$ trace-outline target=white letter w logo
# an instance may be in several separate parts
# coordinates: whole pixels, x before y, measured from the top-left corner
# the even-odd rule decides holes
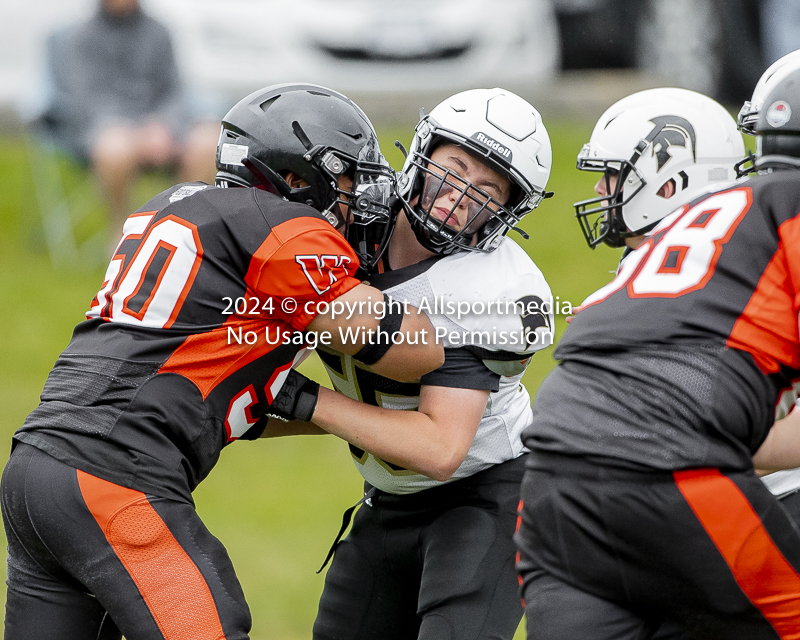
[[[348,268],[343,265],[351,263],[350,258],[346,256],[326,255],[296,255],[296,261],[302,268],[305,275],[318,295],[322,294],[329,290],[334,282],[338,280],[337,276],[334,274],[333,269],[338,268],[343,268],[346,276]]]

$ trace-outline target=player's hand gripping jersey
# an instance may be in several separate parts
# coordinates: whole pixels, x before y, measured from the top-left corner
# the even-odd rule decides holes
[[[666,217],[642,246],[625,259],[616,279],[587,299],[556,350],[556,358],[564,361],[541,387],[534,407],[534,424],[523,436],[528,447],[570,455],[599,456],[623,466],[675,469],[694,467],[749,468],[752,454],[761,444],[781,407],[791,406],[792,386],[800,374],[800,340],[798,336],[798,310],[800,303],[800,185],[793,172],[780,172],[746,179],[723,191],[707,195]],[[608,390],[623,387],[624,393],[615,395]],[[587,425],[585,415],[600,418]]]
[[[315,316],[318,302],[332,300],[360,283],[354,276],[359,261],[346,241],[317,211],[256,189],[221,189],[200,184],[183,184],[159,194],[126,221],[123,236],[85,321],[76,328],[71,342],[58,359],[43,390],[40,406],[32,412],[14,438],[35,446],[74,467],[114,483],[162,497],[185,499],[216,463],[223,446],[236,439],[257,437],[266,423],[265,411],[296,357],[305,347],[297,339]]]
[[[420,383],[399,383],[374,374],[349,356],[330,351],[318,350],[336,390],[349,397],[383,408],[414,410],[419,407],[420,384],[445,387],[491,390],[477,433],[464,461],[452,476],[452,480],[469,476],[490,466],[518,457],[524,451],[519,435],[531,420],[530,397],[520,381],[532,354],[552,344],[553,310],[550,290],[541,272],[522,249],[512,241],[506,240],[493,253],[466,252],[431,258],[405,268],[372,276],[369,283],[389,294],[393,300],[406,302],[426,312],[445,347],[446,361],[442,367],[424,376]],[[385,461],[351,445],[350,449],[359,472],[370,484],[387,493],[400,494],[412,493],[442,483]],[[473,311],[459,316],[458,303],[468,303]]]

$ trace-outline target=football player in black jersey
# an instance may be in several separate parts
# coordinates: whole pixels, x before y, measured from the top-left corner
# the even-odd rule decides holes
[[[388,205],[393,175],[380,154],[374,129],[364,113],[345,96],[316,85],[278,85],[253,93],[235,106],[223,120],[217,155],[217,186],[189,182],[165,190],[128,218],[98,295],[47,379],[40,403],[16,434],[2,484],[2,511],[9,548],[5,636],[8,640],[125,638],[247,639],[250,613],[224,546],[210,534],[195,511],[190,493],[215,465],[224,447],[235,440],[259,437],[270,415],[309,419],[317,397],[305,388],[286,384],[291,367],[305,351],[307,337],[327,334],[330,345],[390,377],[410,381],[443,364],[442,347],[434,343],[371,344],[362,337],[364,330],[431,334],[433,327],[424,315],[395,306],[385,314],[373,304],[386,296],[353,276],[361,259],[368,263],[374,258],[362,228],[367,220],[380,232],[392,228]],[[355,315],[333,314],[332,302],[363,304]]]
[[[675,623],[693,638],[793,638],[800,626],[800,534],[752,469],[752,455],[764,440],[800,373],[797,288],[800,283],[800,257],[795,250],[800,226],[800,97],[797,72],[770,93],[758,118],[759,174],[695,198],[657,223],[641,245],[623,261],[616,280],[586,299],[555,353],[560,362],[539,390],[534,407],[534,422],[522,437],[531,450],[522,491],[521,525],[518,538],[529,638],[637,639],[650,637],[664,620]],[[635,157],[648,153],[665,169],[677,147],[701,144],[703,128],[653,117],[636,147]],[[660,181],[645,181],[626,156],[617,156],[619,205],[633,197],[628,186],[660,190]],[[661,141],[648,133],[661,123],[670,131]],[[587,228],[602,230],[603,220]]]
[[[578,156],[577,169],[602,173],[594,188],[598,197],[575,203],[576,215],[590,249],[602,243],[612,247],[625,246],[622,261],[645,240],[645,234],[670,212],[692,200],[699,192],[736,175],[735,168],[744,156],[744,146],[736,131],[736,124],[726,110],[710,98],[688,90],[672,88],[659,88],[635,93],[615,103],[599,118],[590,139]],[[681,640],[687,637],[677,628],[666,622],[653,637],[658,640]],[[615,160],[628,157],[637,178],[619,182],[619,176],[624,164]],[[640,139],[650,140],[651,147],[636,149]],[[669,152],[660,157],[657,149]],[[646,130],[649,134],[639,138]]]
[[[717,129],[717,149],[707,144],[697,146],[702,160],[726,160],[725,169],[729,176],[742,164],[740,155],[744,153],[738,138],[733,135],[733,122],[727,113],[709,99],[689,91],[671,88],[642,91],[626,98],[611,107],[599,120],[590,141],[578,159],[578,169],[596,171],[601,164],[588,162],[588,148],[598,149],[613,157],[612,147],[616,144],[616,156],[630,155],[634,151],[625,147],[631,142],[613,138],[617,131],[607,131],[610,121],[622,116],[623,126],[627,130],[637,119],[645,128],[652,124],[651,116],[655,113],[679,115],[701,132],[706,140],[715,136],[715,131],[702,127],[702,120],[692,116],[692,108],[707,102],[707,107],[725,127]],[[661,206],[662,215],[654,214],[653,193],[643,190],[630,197],[616,190],[618,171],[613,168],[606,170],[594,187],[600,198],[610,198],[604,205],[614,204],[607,215],[615,222],[602,228],[605,235],[598,240],[614,248],[622,241],[626,247],[623,259],[644,241],[646,234],[668,210]],[[800,66],[799,51],[784,57],[766,70],[754,91],[752,99],[743,106],[738,117],[738,128],[749,135],[755,135],[755,125],[761,104],[768,93],[784,77]],[[761,478],[796,523],[800,526],[800,468],[776,471]],[[669,207],[676,208],[691,200],[696,190],[678,191],[674,189],[675,177],[682,167],[662,168],[667,171],[656,181],[654,171],[658,165],[657,159],[648,166],[646,150],[637,160],[645,156],[645,160],[634,164],[644,176],[659,187],[655,195],[669,202]],[[639,210],[648,210],[649,218],[646,228],[635,230],[638,226],[635,215],[622,216],[629,206],[620,204],[622,200],[636,205]],[[583,224],[582,217],[594,214],[587,205],[597,204],[597,199],[575,203],[576,213],[585,233],[589,225]],[[670,625],[665,625],[653,636],[657,640],[687,637]],[[695,173],[694,187],[702,186],[704,175]],[[791,423],[800,419],[800,413],[783,419]],[[782,442],[772,446],[784,451],[790,448]],[[713,150],[719,158],[704,158]],[[781,425],[779,433],[788,432],[787,425]],[[708,171],[709,178],[723,173]],[[592,249],[598,242],[588,242]],[[667,106],[673,100],[674,108]],[[651,206],[647,207],[649,197]]]

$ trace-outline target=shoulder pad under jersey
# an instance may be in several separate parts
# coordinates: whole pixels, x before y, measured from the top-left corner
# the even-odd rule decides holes
[[[438,261],[420,277],[425,277],[425,286],[415,286],[413,291],[403,291],[403,285],[397,287],[399,295],[428,315],[435,329],[437,339],[447,348],[466,347],[478,354],[490,370],[504,376],[515,375],[522,372],[533,353],[553,343],[553,302],[550,289],[541,272],[520,246],[507,239],[492,253],[462,252],[450,255]],[[392,296],[394,287],[385,291]]]

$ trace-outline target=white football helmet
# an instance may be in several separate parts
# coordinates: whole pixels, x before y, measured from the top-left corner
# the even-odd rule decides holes
[[[800,48],[783,56],[773,63],[762,75],[755,87],[750,101],[744,103],[738,115],[737,122],[740,131],[752,136],[756,135],[756,124],[761,110],[767,97],[784,78],[794,71],[800,68]]]
[[[743,140],[732,117],[719,103],[701,94],[686,89],[660,88],[638,92],[615,103],[598,119],[588,143],[583,146],[577,158],[577,169],[603,173],[606,181],[605,195],[575,203],[576,215],[590,247],[603,243],[616,247],[624,246],[624,238],[644,234],[670,212],[687,202],[714,183],[728,181],[737,177],[734,167],[745,155]]]
[[[498,247],[508,231],[550,194],[545,191],[552,164],[551,142],[538,111],[526,101],[510,91],[497,88],[469,90],[459,93],[443,101],[418,123],[404,167],[398,178],[398,192],[411,225],[420,243],[434,253],[447,254],[459,249],[488,252]],[[453,171],[432,162],[431,155],[437,146],[444,143],[456,144],[478,160],[510,181],[513,190],[508,202],[497,202],[484,191],[460,177]],[[454,190],[459,195],[449,214],[441,220],[430,216],[434,201],[442,194]],[[449,224],[455,210],[465,199],[468,210],[466,221],[459,230]],[[423,190],[434,195],[428,198],[421,197]]]
[[[773,84],[771,91],[765,94],[758,118],[755,123],[754,128],[757,138],[757,149],[754,167],[757,171],[776,169],[800,169],[800,66],[790,72],[782,75],[781,79]]]

